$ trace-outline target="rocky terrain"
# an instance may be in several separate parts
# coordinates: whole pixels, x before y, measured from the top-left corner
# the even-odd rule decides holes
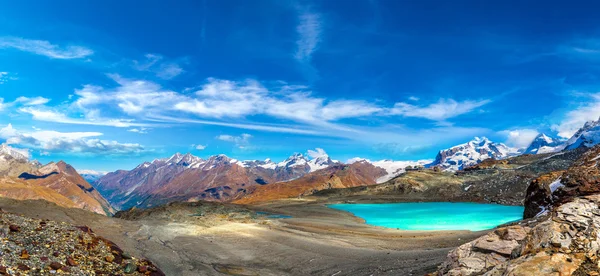
[[[385,201],[460,201],[498,203],[509,205],[522,205],[525,198],[525,193],[530,182],[545,173],[564,170],[571,166],[587,149],[582,148],[576,150],[553,154],[523,155],[501,160],[490,159],[459,172],[452,172],[430,169],[425,169],[407,172],[382,184],[342,189],[330,189],[321,191],[314,194],[316,197],[329,200],[350,201],[364,200],[368,201],[374,199]]]
[[[21,154],[17,151],[7,146],[3,145],[0,151],[0,196],[17,199],[41,199],[56,203],[61,206],[75,208],[80,208],[102,214],[113,214],[114,210],[108,202],[86,180],[82,178],[74,168],[65,162],[51,163],[43,166],[37,162],[30,162],[27,157]]]
[[[0,248],[2,255],[0,262],[0,275],[48,275],[53,274],[86,275],[166,275],[150,261],[134,257],[129,254],[110,241],[98,236],[88,226],[76,226],[44,219],[34,219],[0,211],[0,237],[2,241]]]
[[[472,242],[465,244],[450,252],[446,261],[441,265],[437,275],[600,275],[600,261],[598,257],[600,244],[598,240],[600,223],[600,145],[587,151],[570,167],[563,172],[552,172],[532,181],[527,194],[525,215],[529,219],[514,225],[500,228]]]

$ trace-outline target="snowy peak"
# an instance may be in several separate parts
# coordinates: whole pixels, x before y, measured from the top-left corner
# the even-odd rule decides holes
[[[516,155],[518,154],[518,150],[507,146],[501,143],[495,143],[484,137],[480,138],[476,136],[474,139],[464,144],[458,145],[448,149],[439,152],[432,166],[438,166],[445,170],[455,171],[477,164],[482,161],[489,158],[501,159]]]
[[[544,134],[539,134],[532,142],[528,148],[522,153],[527,154],[539,154],[556,152],[560,151],[564,148],[564,144],[559,140],[548,136]]]
[[[566,143],[565,149],[574,149],[582,147],[591,147],[595,145],[600,143],[600,118],[596,121],[590,121],[586,122],[584,126],[575,133]]]
[[[277,164],[278,167],[290,167],[303,166],[307,165],[308,161],[301,153],[296,153],[285,160]]]
[[[28,162],[29,160],[29,152],[25,150],[14,148],[9,146],[5,144],[1,144],[0,147],[0,155],[8,156],[21,161]]]

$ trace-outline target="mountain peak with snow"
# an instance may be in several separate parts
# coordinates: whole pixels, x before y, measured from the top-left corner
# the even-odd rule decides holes
[[[523,153],[526,154],[539,154],[556,152],[561,151],[564,147],[564,143],[558,139],[550,137],[545,134],[541,133],[536,136],[536,137],[528,147]]]
[[[1,144],[0,147],[0,155],[2,155],[9,156],[13,158],[21,161],[28,162],[29,160],[29,152],[26,150],[14,148],[6,144]]]
[[[595,145],[600,143],[600,118],[596,121],[589,121],[585,123],[583,127],[578,130],[566,143],[565,149],[573,149],[581,147],[591,147]]]
[[[505,144],[493,142],[485,137],[475,137],[474,139],[466,143],[462,144],[440,151],[436,157],[435,161],[430,165],[434,166],[438,166],[445,170],[455,171],[477,164],[482,161],[489,158],[502,159],[512,156],[518,155],[518,149],[507,147]]]

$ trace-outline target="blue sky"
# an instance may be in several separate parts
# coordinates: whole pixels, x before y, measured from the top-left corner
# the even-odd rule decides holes
[[[600,117],[600,94],[597,87],[600,62],[600,19],[595,1],[552,2],[512,1],[206,1],[14,1],[4,3],[0,13],[0,140],[30,150],[32,157],[45,162],[64,159],[79,169],[103,170],[128,169],[143,161],[187,151],[202,157],[223,153],[239,159],[284,159],[292,153],[323,147],[333,159],[345,160],[357,156],[373,159],[413,160],[434,158],[438,150],[481,136],[514,146],[525,146],[539,131],[565,139],[586,121]]]

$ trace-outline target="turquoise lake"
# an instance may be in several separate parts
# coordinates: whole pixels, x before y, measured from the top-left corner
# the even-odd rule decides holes
[[[523,206],[508,206],[493,204],[463,203],[433,202],[426,203],[397,203],[375,204],[337,204],[327,205],[331,208],[350,212],[356,216],[364,219],[367,224],[404,230],[464,230],[477,231],[490,229],[502,224],[522,219],[523,210]]]

